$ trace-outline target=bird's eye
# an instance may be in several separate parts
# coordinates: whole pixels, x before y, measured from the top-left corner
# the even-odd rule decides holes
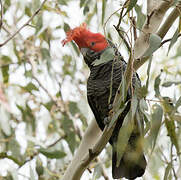
[[[90,45],[93,46],[95,45],[95,42],[91,42]]]

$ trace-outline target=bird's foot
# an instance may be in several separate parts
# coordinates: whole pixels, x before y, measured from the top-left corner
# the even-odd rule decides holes
[[[109,124],[110,122],[110,118],[108,117],[110,116],[104,118],[104,124],[105,126]]]
[[[110,110],[113,108],[113,104],[109,104],[108,107],[109,111]]]

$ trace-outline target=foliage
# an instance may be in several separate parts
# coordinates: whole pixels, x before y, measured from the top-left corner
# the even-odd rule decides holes
[[[62,48],[60,42],[65,36],[65,32],[69,29],[74,27],[85,21],[93,31],[102,31],[106,21],[107,22],[105,31],[107,36],[116,44],[120,45],[119,48],[124,58],[127,59],[129,53],[123,44],[117,33],[113,28],[119,20],[119,12],[115,10],[121,7],[125,1],[118,1],[104,0],[100,1],[84,0],[77,1],[69,0],[57,0],[53,1],[46,1],[39,13],[37,13],[29,24],[25,27],[13,38],[1,47],[0,64],[1,77],[0,96],[0,111],[1,115],[0,120],[0,167],[4,164],[9,164],[0,169],[0,178],[9,179],[60,179],[65,171],[69,162],[74,154],[81,141],[82,135],[93,117],[86,102],[86,80],[88,75],[88,69],[82,61],[82,57],[78,49],[74,43],[70,43],[68,47]],[[180,95],[181,93],[180,47],[181,47],[178,37],[180,32],[180,25],[175,24],[172,28],[172,33],[167,38],[171,38],[169,43],[163,45],[163,49],[159,48],[162,45],[160,37],[155,34],[151,34],[149,38],[150,44],[148,51],[144,55],[149,56],[155,52],[149,63],[147,72],[147,64],[144,65],[139,72],[143,86],[138,94],[142,97],[139,106],[144,115],[145,131],[145,151],[149,163],[145,175],[145,179],[153,178],[154,179],[176,179],[179,173],[181,165],[180,159],[181,117],[180,111],[181,99]],[[0,44],[4,42],[31,17],[41,5],[42,1],[38,0],[26,1],[21,1],[5,0],[3,3],[3,12],[1,30],[1,40]],[[123,19],[120,27],[129,44],[133,44],[133,39],[130,26],[131,26],[130,17],[132,12],[136,18],[136,22],[137,33],[140,33],[139,29],[143,26],[146,17],[144,8],[143,1],[130,0],[127,5],[123,15]],[[95,169],[93,174],[85,173],[94,179],[98,179],[102,176],[106,179],[105,171],[104,170],[111,167],[110,161],[111,157],[110,152],[110,147],[106,145],[105,152],[101,154],[99,159],[94,161],[90,167]],[[125,144],[129,137],[132,130],[132,122],[130,116],[135,115],[135,106],[138,106],[137,101],[132,101],[132,113],[128,114],[122,131],[119,135],[121,146],[118,146],[121,159]],[[101,60],[109,61],[113,54],[112,49],[108,49]],[[123,105],[113,119],[114,121],[124,109]],[[22,169],[28,169],[30,173],[24,174]],[[126,139],[121,139],[123,133]],[[123,83],[121,88],[125,90]],[[112,120],[110,127],[114,124]],[[107,176],[112,177],[108,173]]]

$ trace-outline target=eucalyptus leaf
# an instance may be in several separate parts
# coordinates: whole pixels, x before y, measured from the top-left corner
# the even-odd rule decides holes
[[[66,115],[62,117],[62,127],[65,132],[66,135],[65,139],[67,142],[72,153],[74,153],[75,150],[78,145],[78,141],[76,137],[75,129],[73,124],[72,119],[71,119],[67,116]]]
[[[178,38],[179,33],[179,29],[177,29],[174,34],[169,45],[168,51],[167,54],[167,56],[171,48],[176,42]]]
[[[4,84],[8,83],[9,79],[9,65],[5,66],[1,69],[3,77],[3,83],[6,83]]]
[[[80,7],[81,8],[82,8],[86,1],[87,0],[80,0],[80,5],[79,3]]]
[[[143,56],[148,57],[146,56],[150,56],[160,47],[161,43],[161,39],[158,35],[154,34],[151,34],[149,40],[149,46],[147,50],[146,51]]]
[[[173,115],[171,118],[171,115],[168,119],[168,117],[165,117],[165,123],[169,137],[170,137],[171,141],[175,147],[177,151],[178,156],[180,154],[180,150],[177,136],[176,129],[175,120],[174,122]]]
[[[146,19],[146,15],[142,13],[142,7],[140,7],[140,6],[136,4],[135,7],[134,7],[137,14],[137,21],[136,26],[140,29],[141,29]]]
[[[152,149],[153,150],[155,146],[157,138],[161,125],[163,114],[163,110],[161,106],[157,104],[156,103],[153,107],[153,112],[151,116],[151,127],[150,132],[148,138],[148,144],[151,145]]]
[[[41,50],[42,58],[47,60],[48,61],[52,60],[51,59],[50,51],[46,48],[41,48]]]
[[[156,78],[154,84],[155,95],[156,97],[160,97],[161,93],[160,95],[160,89],[159,88],[161,80],[160,77],[162,75],[159,74]]]
[[[36,26],[36,30],[35,34],[36,34],[40,31],[43,26],[43,20],[41,15],[40,14],[37,18]]]
[[[48,158],[53,159],[60,159],[65,157],[66,155],[66,153],[62,151],[58,150],[56,150],[52,151],[44,148],[40,148],[39,151],[40,153],[44,155]]]
[[[62,5],[67,5],[68,0],[58,0],[58,3]]]
[[[34,89],[34,91],[39,91],[39,90],[34,84],[30,82],[30,84],[29,82],[26,86],[22,87],[22,88],[31,93]]]
[[[129,111],[124,120],[122,127],[120,129],[117,142],[118,142],[120,143],[116,143],[117,160],[116,165],[118,168],[121,158],[122,160],[122,157],[125,151],[130,137],[134,127],[134,120],[133,122],[131,111]]]
[[[100,65],[101,64],[106,63],[114,59],[115,55],[114,49],[110,47],[108,48],[101,54],[100,59],[96,59],[92,64],[94,66]]]
[[[173,85],[177,85],[181,84],[181,81],[176,82],[174,81],[169,81],[162,84],[163,87],[169,87]]]

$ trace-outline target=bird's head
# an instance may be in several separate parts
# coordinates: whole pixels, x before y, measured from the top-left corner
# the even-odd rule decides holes
[[[70,30],[66,33],[67,35],[67,36],[62,42],[63,46],[67,43],[73,40],[78,46],[81,52],[82,48],[87,48],[95,52],[99,52],[107,48],[108,47],[108,43],[106,39],[102,34],[98,33],[94,33],[90,31],[87,27],[85,23],[84,23],[80,25],[80,26]]]

